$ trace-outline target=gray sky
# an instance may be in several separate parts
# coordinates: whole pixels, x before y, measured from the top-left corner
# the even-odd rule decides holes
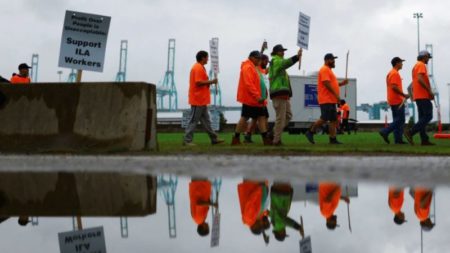
[[[271,243],[267,248],[260,237],[254,237],[242,223],[236,185],[243,179],[227,179],[223,181],[220,197],[221,227],[220,247],[211,251],[209,245],[211,237],[201,238],[196,234],[196,226],[190,216],[188,189],[189,178],[179,178],[176,196],[177,239],[169,239],[167,221],[167,208],[162,197],[158,194],[157,214],[141,218],[129,218],[129,239],[120,239],[119,218],[83,219],[83,227],[104,226],[108,253],[131,252],[139,253],[156,252],[247,252],[299,252],[299,235],[288,228],[289,238],[283,243],[278,242],[271,236]],[[345,203],[341,201],[337,210],[338,223],[342,226],[332,233],[325,228],[325,220],[320,214],[319,207],[312,202],[293,202],[289,215],[296,220],[302,214],[304,221],[306,234],[311,236],[314,252],[418,253],[420,252],[420,230],[418,222],[413,211],[413,201],[406,191],[403,209],[408,222],[401,226],[394,225],[393,216],[387,204],[388,185],[378,184],[358,184],[358,197],[351,199],[350,209],[353,233],[349,232],[347,226],[347,212]],[[11,219],[0,225],[0,235],[3,241],[0,245],[0,252],[14,252],[18,253],[37,252],[59,252],[57,233],[72,230],[72,218],[45,219],[41,218],[39,227],[19,227],[16,219]],[[436,189],[437,225],[431,232],[424,234],[424,253],[440,253],[449,247],[448,234],[449,217],[445,215],[450,209],[448,200],[449,188]],[[294,184],[296,190],[305,184]]]
[[[351,50],[349,75],[358,79],[358,103],[371,103],[385,100],[385,77],[390,68],[391,57],[399,56],[407,60],[401,73],[405,84],[411,81],[411,70],[417,55],[416,23],[412,16],[414,12],[420,11],[425,14],[421,22],[421,46],[430,43],[434,45],[435,75],[441,97],[443,119],[448,122],[448,103],[449,91],[446,83],[450,81],[450,72],[446,71],[445,60],[450,57],[450,51],[445,48],[450,40],[449,30],[450,18],[447,14],[450,4],[444,0],[435,0],[427,2],[416,0],[378,1],[344,0],[337,1],[253,0],[243,1],[163,0],[112,0],[107,2],[98,0],[52,0],[44,1],[22,0],[14,1],[0,0],[2,4],[1,27],[5,38],[0,49],[0,75],[10,77],[20,62],[30,62],[32,53],[40,54],[39,81],[58,81],[58,57],[65,9],[111,16],[112,18],[103,73],[84,73],[83,81],[103,81],[114,80],[118,67],[120,39],[127,39],[129,43],[128,68],[127,79],[131,81],[145,81],[157,84],[163,77],[166,67],[168,38],[177,39],[175,77],[178,90],[180,107],[187,107],[188,74],[195,59],[195,53],[201,49],[209,49],[208,40],[213,37],[220,37],[221,83],[224,105],[237,105],[236,94],[240,64],[252,49],[259,49],[263,40],[267,39],[270,48],[279,42],[289,49],[287,56],[295,54],[298,13],[301,10],[312,17],[310,49],[304,53],[303,68],[308,74],[321,68],[324,53],[331,52],[339,56],[335,72],[340,76],[344,76],[345,52]],[[292,67],[290,74],[298,75],[304,73]],[[64,69],[64,80],[70,72]]]

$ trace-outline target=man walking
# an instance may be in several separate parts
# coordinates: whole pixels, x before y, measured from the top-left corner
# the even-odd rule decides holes
[[[413,69],[413,81],[412,86],[413,94],[413,98],[415,101],[418,108],[419,118],[418,122],[410,129],[405,131],[404,135],[410,144],[414,146],[413,137],[416,133],[420,133],[421,142],[422,146],[430,146],[435,144],[430,142],[426,130],[427,124],[432,120],[433,116],[433,108],[431,100],[435,99],[434,98],[434,94],[431,88],[426,63],[427,65],[432,56],[428,51],[424,50],[419,52],[417,59],[418,60],[416,64]]]
[[[329,137],[330,135],[329,144],[343,144],[338,141],[336,137],[337,117],[337,113],[336,106],[340,100],[340,91],[339,87],[342,86],[347,85],[348,80],[346,79],[339,83],[335,75],[332,70],[335,66],[335,60],[337,57],[330,53],[327,53],[324,58],[325,65],[320,69],[318,77],[318,101],[320,105],[321,113],[320,119],[313,124],[309,131],[305,134],[308,140],[311,144],[315,144],[314,138],[313,136],[317,129],[327,122],[329,122]]]
[[[261,59],[261,53],[257,51],[252,51],[247,60],[242,62],[237,96],[237,101],[242,103],[242,110],[241,117],[236,127],[235,134],[233,137],[231,145],[240,145],[240,134],[245,132],[247,128],[247,122],[249,118],[256,120],[263,140],[264,145],[271,145],[272,143],[267,134],[267,116],[268,114],[266,106],[267,102],[267,89],[262,75],[258,69]]]
[[[210,103],[210,85],[219,83],[217,79],[209,80],[205,67],[208,61],[208,53],[205,51],[199,51],[196,56],[197,61],[193,66],[190,73],[189,102],[191,106],[191,113],[188,125],[186,128],[183,144],[189,146],[196,146],[192,142],[195,129],[199,121],[202,123],[210,138],[213,145],[223,143],[224,141],[218,138],[218,136],[211,127],[211,123],[207,105],[208,106]]]
[[[340,101],[340,110],[342,121],[341,125],[339,126],[340,132],[341,130],[343,134],[344,131],[347,131],[349,135],[350,133],[349,121],[350,111],[350,107],[343,98]],[[339,125],[339,121],[338,119],[338,123]]]
[[[13,74],[10,81],[13,84],[28,84],[32,81],[31,80],[29,76],[29,69],[32,68],[25,63],[23,63],[18,66],[19,74],[13,73]]]
[[[277,146],[282,145],[281,138],[283,130],[288,124],[292,116],[290,101],[290,97],[292,97],[292,91],[288,74],[285,71],[299,61],[301,61],[302,53],[302,49],[300,49],[296,55],[288,59],[284,59],[284,56],[286,49],[280,44],[273,47],[272,58],[269,69],[270,91],[270,97],[272,100],[276,116],[276,119],[273,132],[274,132],[273,145]]]
[[[410,96],[403,92],[402,79],[399,73],[403,66],[403,62],[404,60],[398,57],[394,57],[391,61],[393,68],[388,74],[386,79],[387,89],[387,101],[391,108],[393,118],[393,122],[387,127],[380,130],[379,133],[385,142],[389,144],[390,142],[388,137],[391,132],[394,132],[394,138],[395,144],[407,144],[402,140],[403,133],[403,129],[405,122],[405,102]]]

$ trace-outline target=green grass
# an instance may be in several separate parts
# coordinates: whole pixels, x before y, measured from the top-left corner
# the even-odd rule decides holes
[[[290,135],[286,133],[282,136],[283,146],[279,147],[263,146],[260,135],[253,135],[254,144],[244,144],[240,146],[230,146],[232,133],[220,133],[219,136],[226,141],[225,144],[212,146],[208,137],[205,133],[195,133],[193,142],[198,146],[192,147],[182,146],[183,133],[161,133],[157,135],[159,146],[159,150],[158,154],[164,155],[185,154],[197,154],[250,155],[337,155],[341,154],[352,155],[423,155],[446,156],[450,156],[450,140],[440,140],[431,138],[430,140],[438,145],[430,147],[429,146],[423,147],[419,145],[420,141],[418,136],[415,136],[415,146],[407,145],[403,145],[385,144],[381,137],[376,133],[361,133],[346,135],[338,135],[338,140],[344,143],[343,145],[333,146],[328,144],[328,136],[324,135],[315,135],[316,145],[309,144],[304,135]],[[391,134],[390,138],[392,143],[393,139]]]

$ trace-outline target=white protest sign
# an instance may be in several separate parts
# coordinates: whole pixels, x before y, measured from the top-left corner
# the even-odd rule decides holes
[[[301,240],[300,243],[300,253],[312,253],[312,249],[311,238],[312,237],[308,236],[307,237]]]
[[[219,72],[219,39],[217,38],[212,38],[210,41],[210,57],[212,69],[214,74],[217,75]]]
[[[60,250],[61,253],[93,253],[91,252],[100,253],[106,253],[106,246],[103,227],[96,227],[94,228],[86,229],[77,231],[63,232],[58,234]]]
[[[59,60],[59,67],[100,72],[103,71],[105,52],[111,17],[103,16],[72,11],[67,10],[65,16],[64,25],[62,35]]]
[[[211,247],[215,247],[219,246],[220,236],[220,213],[216,213],[213,218],[212,232],[211,235]]]
[[[308,49],[309,43],[310,24],[311,18],[301,12],[300,13],[299,17],[298,30],[298,36],[297,45],[301,48]]]

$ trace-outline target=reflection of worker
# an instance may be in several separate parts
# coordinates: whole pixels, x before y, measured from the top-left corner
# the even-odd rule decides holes
[[[402,225],[405,221],[405,215],[402,211],[402,207],[404,202],[404,189],[402,188],[397,188],[391,187],[389,190],[388,199],[388,203],[391,210],[394,214],[394,222],[398,225]]]
[[[278,241],[284,241],[286,237],[286,226],[287,226],[299,231],[303,235],[303,229],[300,224],[287,216],[290,210],[293,194],[293,189],[291,185],[287,183],[274,183],[271,188],[270,197],[271,195],[271,204],[270,213],[271,221],[273,228],[273,233],[275,237]]]
[[[350,108],[350,107],[343,98],[340,101],[340,107],[342,122],[340,128],[340,129],[342,132],[347,131],[349,135],[350,133],[349,122]]]
[[[32,68],[25,63],[23,63],[18,66],[19,74],[13,73],[13,74],[10,81],[13,84],[27,84],[31,82],[31,81],[29,77],[29,69]]]
[[[414,200],[414,210],[417,217],[420,222],[421,227],[424,231],[428,231],[432,230],[435,224],[433,224],[430,218],[430,209],[433,195],[433,191],[430,189],[419,187],[415,188],[411,190],[411,195],[413,196]]]
[[[29,216],[19,216],[18,220],[18,224],[22,226],[26,226],[29,222]],[[11,217],[0,217],[0,223],[2,223],[10,218]]]
[[[268,187],[267,182],[245,180],[238,185],[238,192],[241,211],[242,217],[242,221],[245,225],[249,227],[253,234],[260,235],[262,232],[270,227],[270,224],[268,218],[268,212],[267,208],[268,198]]]
[[[321,213],[326,219],[326,225],[328,229],[333,230],[337,227],[337,217],[334,213],[337,208],[339,204],[339,200],[343,200],[347,203],[351,202],[348,197],[341,197],[341,188],[338,184],[332,183],[319,183],[319,204]]]
[[[206,220],[209,210],[209,206],[217,206],[217,203],[212,203],[210,198],[211,196],[211,182],[206,179],[193,179],[189,185],[189,193],[190,199],[191,215],[194,221],[198,226],[197,231],[200,236],[205,236],[209,234],[209,226]]]

